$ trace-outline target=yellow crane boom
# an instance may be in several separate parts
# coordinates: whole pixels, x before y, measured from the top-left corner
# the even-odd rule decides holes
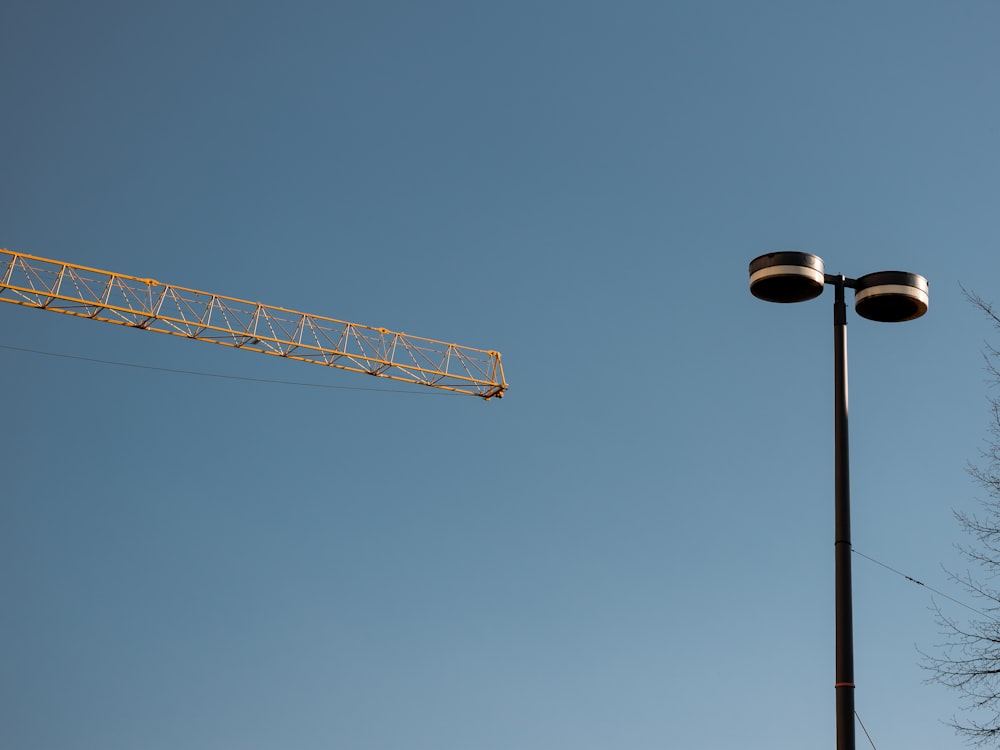
[[[472,348],[267,305],[7,250],[0,248],[0,301],[268,354],[489,399],[502,397],[507,388],[499,352]]]

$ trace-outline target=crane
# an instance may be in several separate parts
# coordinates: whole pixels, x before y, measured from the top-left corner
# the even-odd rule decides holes
[[[249,301],[8,250],[0,248],[0,301],[252,351],[488,399],[502,397],[507,389],[499,351],[482,350]]]

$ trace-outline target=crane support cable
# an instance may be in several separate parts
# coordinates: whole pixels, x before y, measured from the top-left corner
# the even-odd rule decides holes
[[[502,396],[507,389],[499,352],[483,350],[267,305],[7,250],[0,248],[0,301],[262,353],[489,399]]]

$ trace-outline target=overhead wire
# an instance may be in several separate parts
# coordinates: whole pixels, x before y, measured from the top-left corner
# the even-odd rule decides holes
[[[892,567],[887,564],[865,554],[852,547],[852,552],[889,571],[904,578],[909,581],[926,589],[941,597],[961,606],[985,618],[996,620],[995,616],[982,611],[965,603],[914,578]]]
[[[851,551],[855,554],[899,576],[916,585],[920,586],[937,595],[988,619],[996,619],[995,617],[965,603],[903,572],[852,547]],[[854,710],[855,717],[873,750],[877,749],[858,712]]]
[[[877,749],[869,733],[861,719],[857,711],[855,709],[855,717],[857,720],[869,742],[874,750],[878,750]]]
[[[919,580],[885,563],[857,550],[852,547],[852,552],[869,561],[907,580],[916,585],[920,586],[937,595],[969,610],[987,619],[998,621],[995,616],[971,606],[939,590],[934,588]],[[873,750],[877,749],[868,731],[855,709],[855,718],[861,727]]]

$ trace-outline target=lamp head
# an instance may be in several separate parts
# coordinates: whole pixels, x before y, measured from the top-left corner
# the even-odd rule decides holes
[[[865,275],[857,279],[854,285],[855,293],[855,310],[861,317],[880,322],[901,322],[915,319],[927,312],[929,300],[929,286],[927,280],[920,275],[898,271],[884,271]]]
[[[812,254],[799,252],[776,252],[758,256],[749,265],[751,294],[768,302],[789,303],[809,300],[821,295],[824,285],[824,265],[822,259]]]

